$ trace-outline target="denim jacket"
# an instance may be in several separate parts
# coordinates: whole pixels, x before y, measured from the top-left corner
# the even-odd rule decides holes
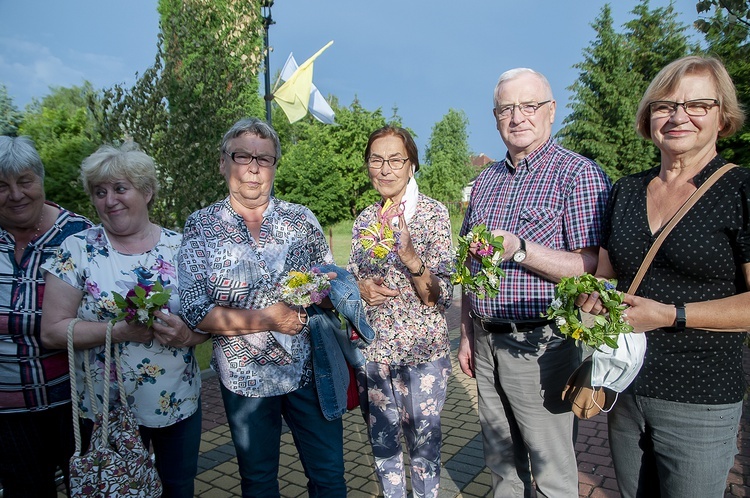
[[[324,265],[319,267],[322,272],[336,272],[337,278],[330,281],[331,287],[329,297],[335,309],[347,322],[347,326],[342,328],[338,315],[332,311],[313,305],[307,308],[312,346],[313,371],[321,409],[326,419],[332,420],[341,416],[346,412],[349,373],[347,362],[356,368],[364,365],[365,359],[360,349],[374,340],[375,333],[366,320],[365,314],[356,280],[349,272],[335,265]],[[356,329],[358,337],[351,339],[351,327]]]

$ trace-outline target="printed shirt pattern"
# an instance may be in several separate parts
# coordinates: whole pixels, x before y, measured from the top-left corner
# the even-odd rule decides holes
[[[670,233],[656,254],[635,294],[667,304],[699,302],[729,297],[748,291],[741,266],[750,262],[750,171],[738,166],[728,172],[702,196]],[[740,402],[745,394],[742,356],[744,333],[719,333],[696,329],[675,333],[673,328],[662,328],[647,332],[648,344],[643,366],[630,388],[635,394],[684,403],[722,404]],[[647,252],[660,233],[651,233],[647,211],[647,186],[659,173],[658,167],[619,180],[614,186],[604,226],[603,247],[608,250],[609,258],[618,278],[618,288],[624,291],[629,287]],[[692,179],[697,188],[727,161],[717,156]]]
[[[162,228],[160,240],[152,250],[145,253],[130,255],[121,253],[114,249],[102,226],[97,226],[71,236],[61,245],[56,257],[44,264],[42,268],[84,293],[77,317],[90,322],[106,322],[116,317],[119,311],[114,301],[113,292],[124,295],[137,284],[152,285],[157,281],[172,292],[168,304],[169,313],[179,314],[181,310],[177,286],[177,276],[174,262],[180,246],[181,237],[178,233]],[[149,427],[165,427],[187,418],[197,410],[201,384],[197,362],[192,347],[175,348],[153,341],[149,343],[124,342],[114,346],[120,348],[123,375],[128,403],[140,424]],[[103,345],[90,350],[76,350],[78,400],[85,416],[91,417],[91,401],[85,387],[83,373],[84,355],[88,355],[96,388],[96,408],[101,411],[101,384],[103,380]],[[113,386],[110,399],[113,406],[119,401],[118,390]]]
[[[396,365],[415,365],[432,361],[449,355],[450,349],[445,312],[452,302],[453,287],[449,280],[454,266],[454,252],[452,247],[450,221],[447,209],[439,202],[420,194],[418,199],[416,211],[408,226],[414,249],[425,265],[439,280],[440,295],[437,305],[433,307],[424,305],[416,292],[408,269],[394,253],[387,263],[372,262],[358,239],[358,227],[367,227],[377,222],[380,203],[369,206],[356,219],[353,228],[352,247],[348,269],[358,280],[382,275],[386,286],[400,291],[399,295],[388,299],[380,306],[364,305],[368,321],[377,333],[376,340],[363,351],[368,361]]]
[[[228,198],[192,214],[186,222],[179,262],[180,292],[185,320],[195,328],[216,305],[244,309],[262,309],[280,301],[280,280],[291,270],[308,271],[316,266],[333,263],[333,258],[320,225],[312,212],[303,206],[272,198],[263,215],[259,239],[255,240],[248,231],[241,216],[235,212]],[[212,366],[219,374],[224,387],[237,394],[252,397],[265,397],[286,394],[307,385],[312,379],[311,346],[309,332],[306,327],[300,334],[292,336],[273,331],[262,332],[233,337],[214,335]]]
[[[41,344],[40,329],[44,289],[44,276],[39,266],[48,258],[54,255],[59,245],[70,235],[91,226],[87,219],[47,202],[60,210],[52,228],[31,242],[24,252],[20,264],[16,263],[14,255],[15,241],[10,233],[0,228],[0,413],[10,413],[43,410],[70,402],[70,393],[67,356],[65,350],[48,350]]]
[[[594,162],[559,146],[550,139],[542,146],[524,158],[514,169],[508,159],[493,164],[480,174],[475,182],[460,234],[465,236],[475,225],[484,224],[491,230],[503,229],[522,238],[556,250],[570,251],[599,245],[601,237],[601,224],[611,184],[601,168]],[[478,315],[511,320],[538,320],[553,299],[555,284],[513,262],[504,262],[502,266],[507,278],[501,278],[498,297],[479,299],[471,293],[472,308]],[[471,273],[478,272],[479,263],[471,260]]]

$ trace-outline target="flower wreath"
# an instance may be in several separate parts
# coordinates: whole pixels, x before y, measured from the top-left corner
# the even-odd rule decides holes
[[[285,302],[289,304],[305,307],[315,304],[320,304],[330,293],[331,285],[327,275],[317,268],[314,268],[309,272],[291,271],[280,281],[281,295],[281,299]]]
[[[554,320],[563,334],[596,349],[603,344],[615,349],[618,347],[617,338],[619,334],[632,332],[633,327],[625,321],[623,312],[627,309],[627,305],[623,304],[623,293],[616,290],[616,280],[600,280],[589,274],[584,274],[578,277],[570,277],[562,278],[555,288],[555,297],[548,308],[545,316],[550,320]],[[575,306],[575,300],[581,293],[590,294],[596,291],[608,314],[595,316],[593,326],[589,327],[583,323],[580,317],[579,308]]]
[[[491,298],[496,297],[499,291],[499,278],[505,277],[505,273],[500,267],[504,250],[503,243],[503,237],[499,236],[495,237],[483,223],[475,227],[463,237],[458,237],[458,247],[456,251],[456,271],[451,276],[451,283],[462,285],[465,292],[472,293],[481,298],[487,296]],[[471,244],[478,242],[480,246],[476,253],[481,259],[481,269],[473,276],[465,263],[469,255],[469,248]]]

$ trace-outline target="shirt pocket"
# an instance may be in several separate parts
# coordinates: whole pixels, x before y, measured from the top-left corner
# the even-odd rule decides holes
[[[541,207],[534,207],[532,208],[525,208],[520,214],[519,231],[518,235],[524,238],[540,244],[549,246],[557,234],[561,216],[560,212],[549,208]]]

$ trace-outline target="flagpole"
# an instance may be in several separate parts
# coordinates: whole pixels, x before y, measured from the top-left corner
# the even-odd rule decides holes
[[[271,15],[271,8],[274,4],[274,0],[261,0],[262,12],[262,16],[264,31],[265,65],[265,93],[264,97],[266,110],[266,119],[268,124],[272,126],[271,103],[273,97],[270,90],[270,57],[269,34],[269,29],[270,25],[275,24]]]

